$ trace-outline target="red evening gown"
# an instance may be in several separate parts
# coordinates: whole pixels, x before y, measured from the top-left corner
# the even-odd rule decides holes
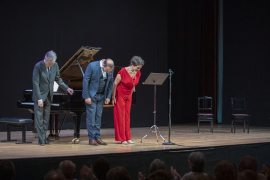
[[[127,71],[126,68],[122,68],[118,73],[121,77],[121,80],[117,87],[115,96],[116,102],[113,109],[114,113],[114,118],[115,136],[115,140],[118,141],[122,141],[120,142],[131,140],[130,123],[130,112],[132,101],[132,95],[133,87],[134,87],[138,84],[141,74],[139,70],[134,78],[132,78]]]

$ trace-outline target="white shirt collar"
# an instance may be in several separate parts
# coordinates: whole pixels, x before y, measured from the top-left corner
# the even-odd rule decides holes
[[[106,78],[106,73],[107,72],[103,71],[103,62],[104,61],[100,60],[100,65],[102,73],[104,78]]]
[[[100,60],[100,67],[103,68],[103,62],[104,61]]]
[[[44,62],[46,70],[48,71],[48,68],[45,63],[45,59],[44,58]],[[50,70],[50,67],[49,68]]]

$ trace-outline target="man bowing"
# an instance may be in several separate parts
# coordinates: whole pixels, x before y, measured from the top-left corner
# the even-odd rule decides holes
[[[35,119],[36,127],[39,139],[39,144],[42,146],[49,144],[46,140],[46,133],[48,128],[48,124],[50,115],[51,103],[53,100],[53,89],[54,81],[64,90],[69,92],[72,96],[74,90],[70,88],[61,80],[60,76],[58,64],[56,62],[57,57],[55,51],[50,51],[45,54],[45,58],[41,61],[36,64],[33,71],[33,75],[32,79],[33,85],[33,90],[32,99],[34,102],[34,107]]]
[[[83,80],[83,98],[85,99],[86,109],[86,122],[89,140],[89,144],[97,146],[100,145],[107,145],[107,143],[101,140],[100,130],[101,124],[101,119],[103,108],[104,103],[109,104],[112,92],[113,80],[113,70],[114,64],[113,60],[109,59],[101,59],[103,60],[93,62],[89,64],[85,72]]]

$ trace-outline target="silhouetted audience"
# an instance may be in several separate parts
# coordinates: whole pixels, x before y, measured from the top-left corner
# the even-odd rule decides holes
[[[266,165],[264,163],[262,167],[263,167],[264,174],[267,180],[270,180],[270,165]]]
[[[75,178],[76,170],[76,166],[73,162],[69,160],[64,160],[66,161],[62,161],[59,165],[59,169],[64,176],[67,180],[74,180]]]
[[[214,180],[214,177],[212,175],[208,174],[206,175],[203,174],[196,176],[196,180]]]
[[[245,170],[251,170],[257,173],[258,169],[258,163],[256,159],[250,156],[247,156],[245,157],[240,161],[238,169],[240,173]],[[258,173],[258,180],[266,180],[266,179],[265,175],[264,175],[260,173]]]
[[[196,180],[196,175],[193,173],[186,173],[183,178],[180,179],[182,180]],[[179,180],[179,179],[178,178],[178,180]]]
[[[218,180],[237,180],[237,169],[236,165],[233,164],[226,160],[222,160],[224,161],[219,162],[216,166],[214,170],[215,172],[215,179]]]
[[[0,180],[10,180],[14,179],[15,175],[15,167],[12,161],[10,160],[4,160],[0,162]]]
[[[239,164],[238,170],[241,172],[244,170],[249,169],[254,171],[257,172],[258,168],[258,164],[257,160],[250,156],[247,156],[242,159],[241,160]]]
[[[164,162],[163,161],[159,159],[154,159],[156,160],[153,160],[149,167],[150,174],[151,173],[152,173],[160,169],[165,170],[166,170],[166,166]]]
[[[110,169],[110,165],[108,161],[105,157],[100,157],[100,159],[99,157],[95,163],[93,168],[94,172],[95,175],[98,180],[106,180],[106,175],[107,173]]]
[[[204,154],[200,152],[192,152],[188,157],[189,167],[191,170],[190,172],[185,174],[182,178],[172,166],[171,169],[171,173],[166,171],[166,165],[161,159],[156,159],[152,161],[149,167],[150,175],[148,176],[148,180],[217,180],[270,180],[270,165],[262,165],[265,175],[257,172],[258,168],[258,164],[257,160],[250,156],[246,156],[240,161],[238,169],[240,173],[237,176],[237,168],[235,164],[228,161],[224,160],[218,163],[214,169],[215,175],[215,179],[212,175],[204,173],[205,167],[206,162]],[[81,180],[131,180],[129,173],[125,167],[120,166],[110,169],[110,165],[108,161],[105,157],[101,157],[96,160],[93,168],[91,164],[90,168],[85,165],[82,166],[80,173]],[[75,180],[76,166],[73,162],[69,160],[65,160],[60,163],[57,171],[53,170],[49,172],[45,175],[44,180]],[[10,180],[14,179],[15,175],[15,170],[13,162],[9,160],[4,160],[0,162],[0,180]],[[145,175],[140,172],[138,174],[138,180],[145,180]]]
[[[106,176],[106,180],[131,180],[130,176],[127,170],[125,170],[127,169],[121,166],[119,166],[114,168],[113,168],[108,171]]]
[[[171,173],[173,177],[174,180],[180,180],[181,178],[181,176],[177,173],[176,169],[173,168],[173,166],[171,166]],[[195,176],[195,175],[194,174],[194,176]]]
[[[93,168],[91,163],[90,168],[85,165],[81,168],[80,173],[81,180],[89,179],[94,180],[106,180],[106,175],[107,173],[110,169],[110,165],[108,161],[105,157],[102,157],[98,158],[94,165],[94,168]]]
[[[156,171],[161,169],[162,170],[166,170],[166,166],[164,162],[162,160],[158,159],[154,159],[151,163],[149,167],[149,170],[150,174]],[[138,175],[138,180],[144,180],[145,178],[145,174],[142,174],[142,172],[139,172]]]
[[[185,174],[181,179],[182,180],[187,180],[187,177],[191,177],[191,175],[199,176],[200,175],[205,175],[205,176],[208,174],[204,173],[205,163],[206,165],[206,163],[204,154],[200,152],[193,152],[189,155],[188,159],[189,165],[190,170],[191,168],[191,172]]]
[[[172,179],[172,175],[164,170],[165,169],[159,169],[155,171],[154,171],[150,174],[148,179],[151,180],[170,180]]]
[[[242,171],[241,172],[238,177],[238,180],[258,180],[258,173],[253,170],[247,169]]]
[[[45,175],[44,180],[65,180],[65,177],[64,176],[61,172],[53,170],[51,171],[50,171]]]
[[[85,165],[83,165],[80,171],[80,176],[81,180],[86,180],[88,179],[93,180],[97,180],[97,179],[93,173],[93,170],[92,165],[91,163],[90,168]]]

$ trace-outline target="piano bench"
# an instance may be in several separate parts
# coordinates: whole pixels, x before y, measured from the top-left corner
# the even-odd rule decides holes
[[[33,120],[31,119],[16,118],[8,117],[3,117],[5,118],[0,118],[0,123],[6,123],[7,125],[7,140],[2,140],[2,142],[14,141],[18,141],[16,140],[11,140],[11,127],[13,127],[20,128],[22,131],[22,142],[20,143],[16,143],[16,144],[33,143],[31,142],[26,142],[26,137],[27,123],[33,123]]]

